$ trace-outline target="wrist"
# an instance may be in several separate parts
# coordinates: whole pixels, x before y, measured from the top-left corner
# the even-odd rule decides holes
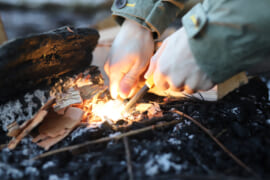
[[[127,33],[136,33],[132,35],[140,34],[144,34],[143,35],[148,37],[152,39],[153,39],[154,42],[153,34],[150,29],[147,28],[134,20],[129,19],[125,19],[122,25],[122,29]]]

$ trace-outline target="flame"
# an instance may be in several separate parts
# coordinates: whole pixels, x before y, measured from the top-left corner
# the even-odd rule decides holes
[[[121,119],[125,119],[127,115],[126,113],[122,113],[125,107],[122,101],[118,100],[109,100],[108,102],[104,103],[102,102],[94,105],[92,111],[94,115],[100,117],[103,121],[110,120],[114,122]]]
[[[115,100],[99,99],[96,97],[92,100],[86,100],[83,104],[78,107],[84,110],[83,122],[87,122],[89,127],[96,127],[100,125],[104,122],[106,121],[111,124],[115,123],[119,120],[123,119],[127,120],[131,117],[129,113],[123,112],[123,110],[125,106],[123,102],[119,100]]]
[[[103,91],[97,92],[92,98],[83,100],[84,101],[80,104],[73,104],[70,106],[80,108],[85,112],[82,119],[82,122],[87,123],[89,127],[96,127],[100,125],[104,122],[106,121],[112,124],[116,123],[117,121],[122,119],[127,120],[134,120],[134,117],[130,114],[126,112],[123,111],[125,107],[125,105],[123,101],[109,99],[108,94],[106,94],[104,90]],[[88,73],[88,75],[85,73],[81,73],[74,78],[70,78],[69,81],[63,84],[59,84],[55,87],[59,87],[67,89],[68,88],[80,89],[81,87],[95,84],[91,81],[91,77]],[[103,84],[103,80],[101,79],[99,84]],[[64,91],[60,90],[58,92],[62,93]]]

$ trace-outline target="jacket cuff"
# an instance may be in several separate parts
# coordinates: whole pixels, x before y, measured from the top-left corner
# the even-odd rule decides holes
[[[131,19],[139,23],[153,33],[154,38],[159,38],[162,33],[168,26],[181,12],[181,8],[184,8],[184,3],[181,2],[186,2],[186,0],[155,0],[157,1],[150,0],[144,1],[146,0],[115,0],[111,9],[113,13],[112,14],[113,16],[120,25],[122,24],[125,18]]]
[[[180,8],[169,2],[162,1],[158,1],[154,6],[150,13],[148,15],[145,20],[145,23],[151,28],[152,32],[154,32],[156,35],[158,39],[160,36],[164,31],[176,18],[180,14],[181,10]]]
[[[115,0],[111,8],[112,12],[112,15],[116,20],[118,24],[119,22],[120,26],[126,18],[129,19],[133,20],[137,22],[146,28],[150,31],[154,33],[156,33],[152,28],[145,23],[145,20],[148,15],[151,11],[155,4],[153,1],[137,0]]]

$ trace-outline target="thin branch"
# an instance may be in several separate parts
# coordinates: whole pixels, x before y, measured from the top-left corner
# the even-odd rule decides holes
[[[193,118],[186,114],[177,110],[173,110],[172,112],[174,112],[190,120],[191,121],[206,133],[210,138],[216,142],[219,147],[233,159],[236,163],[242,167],[247,171],[256,177],[259,178],[259,176],[249,167],[237,157],[221,143],[217,138],[213,136],[209,129],[208,129],[205,127],[199,122]]]
[[[125,148],[126,158],[127,163],[127,167],[129,178],[129,180],[133,180],[134,178],[132,168],[131,156],[130,151],[128,140],[128,137],[124,137],[123,140]]]
[[[224,129],[216,135],[216,138],[218,138],[226,132],[227,132],[227,129]]]
[[[176,124],[181,122],[183,120],[173,120],[173,121],[161,123],[156,125],[147,126],[147,127],[135,130],[130,131],[126,133],[121,134],[116,136],[110,137],[105,137],[91,141],[87,141],[81,144],[69,146],[62,148],[50,151],[37,156],[31,159],[34,160],[40,159],[42,158],[57,154],[63,152],[70,151],[84,147],[94,144],[106,142],[112,140],[118,140],[122,138],[135,135],[161,127],[165,127]]]

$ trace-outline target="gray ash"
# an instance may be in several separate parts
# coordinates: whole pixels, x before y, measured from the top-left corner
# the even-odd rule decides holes
[[[19,124],[21,124],[27,120],[32,118],[33,116],[42,105],[47,101],[48,97],[48,90],[36,90],[32,93],[28,93],[26,94],[21,98],[17,100],[7,102],[7,103],[0,105],[0,116],[1,122],[0,120],[2,130],[7,132],[7,125],[15,121]]]

